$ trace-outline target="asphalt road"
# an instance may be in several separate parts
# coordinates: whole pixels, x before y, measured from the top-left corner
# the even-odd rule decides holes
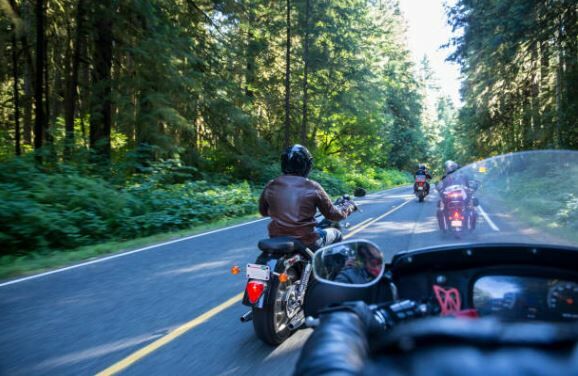
[[[229,273],[230,265],[252,263],[258,254],[256,242],[266,236],[266,219],[139,251],[82,265],[46,275],[0,284],[0,375],[73,375],[96,374],[120,363],[124,367],[121,374],[140,375],[290,375],[302,345],[310,333],[309,329],[300,331],[279,347],[273,348],[262,343],[255,337],[251,323],[241,324],[239,318],[247,309],[237,300],[245,285],[245,278],[241,275],[234,276]],[[441,237],[435,221],[435,194],[419,204],[408,188],[399,188],[371,195],[359,201],[363,211],[350,216],[351,237],[372,240],[390,257],[400,250],[418,248],[449,241]],[[509,230],[507,225],[486,206],[487,216],[481,218],[479,227],[473,237],[491,240]],[[237,297],[228,307],[222,304],[233,297]],[[210,312],[214,307],[220,307],[220,313]],[[158,339],[167,342],[158,347]],[[140,350],[136,357],[131,355]]]

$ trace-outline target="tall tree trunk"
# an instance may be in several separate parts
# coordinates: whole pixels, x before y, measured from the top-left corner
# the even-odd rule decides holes
[[[36,0],[36,21],[37,25],[36,30],[36,51],[35,88],[35,115],[34,138],[34,147],[37,152],[43,147],[44,135],[46,124],[44,100],[44,85],[43,81],[44,77],[45,53],[44,16],[45,9],[44,6],[44,0]],[[36,154],[36,161],[42,163],[42,158],[40,154]]]
[[[32,115],[33,95],[34,97],[32,86],[32,70],[27,61],[24,65],[24,86],[23,107],[24,111],[22,135],[23,143],[27,145],[32,145]]]
[[[576,118],[578,115],[578,11],[578,7],[574,1],[569,1],[566,6],[563,19],[564,41],[563,66],[564,70],[562,92],[563,119],[561,133],[562,148],[575,148],[578,144],[578,132],[576,124]]]
[[[302,112],[301,137],[301,143],[305,146],[307,139],[307,126],[308,86],[308,79],[309,57],[309,29],[310,7],[310,0],[306,0],[305,19],[304,51],[304,57],[303,55],[304,65],[303,88],[303,105]]]
[[[78,0],[77,6],[76,23],[76,33],[74,46],[74,50],[72,58],[71,72],[68,78],[68,83],[65,95],[64,112],[65,110],[65,147],[64,152],[65,158],[68,158],[71,154],[75,142],[74,137],[74,125],[75,109],[77,94],[81,49],[84,21],[84,0]]]
[[[563,25],[562,16],[558,16],[558,25],[557,42],[558,58],[556,70],[556,87],[555,91],[556,113],[556,129],[554,137],[553,136],[555,148],[559,149],[561,145],[561,136],[562,110],[562,82],[564,74],[563,65],[564,60],[563,55],[562,37],[563,33]]]
[[[285,146],[290,146],[290,61],[291,39],[291,20],[290,15],[291,9],[290,4],[290,0],[286,0],[286,63],[285,86],[285,117],[284,138],[284,142]]]
[[[547,41],[543,39],[540,43],[540,78],[538,100],[540,107],[538,108],[540,119],[540,139],[542,147],[549,147],[551,141],[548,134],[549,130],[545,128],[551,123],[551,115],[552,117],[551,105],[549,102],[550,81],[549,83],[550,71],[550,54]]]
[[[255,45],[253,29],[255,21],[255,14],[253,9],[248,9],[249,14],[248,17],[248,33],[247,38],[248,38],[246,54],[245,87],[245,94],[248,99],[252,101],[254,94],[252,87],[254,83],[255,77]]]
[[[112,25],[112,0],[104,0],[97,2],[94,16],[96,33],[93,59],[94,67],[92,74],[93,79],[92,82],[93,87],[92,92],[90,126],[90,147],[95,153],[99,157],[99,161],[108,164],[110,157],[111,148],[110,141],[112,117],[111,92],[112,48],[113,48]]]
[[[18,61],[17,38],[17,27],[16,22],[13,22],[12,27],[12,46],[13,90],[14,109],[15,141],[15,154],[20,157],[21,153],[21,142],[20,119],[19,91],[18,84],[19,78]],[[10,2],[13,9],[15,8],[15,1],[11,0]]]

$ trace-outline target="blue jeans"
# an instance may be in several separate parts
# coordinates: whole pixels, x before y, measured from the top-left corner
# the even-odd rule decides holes
[[[342,241],[342,233],[338,229],[329,227],[330,228],[321,229],[317,228],[316,231],[319,235],[319,239],[315,242],[313,246],[317,249],[324,247],[328,245]]]

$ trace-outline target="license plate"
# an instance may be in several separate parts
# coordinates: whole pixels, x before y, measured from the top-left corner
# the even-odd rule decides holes
[[[462,225],[462,221],[456,220],[452,221],[451,222],[451,226],[454,227],[461,227]]]
[[[247,264],[246,274],[248,279],[255,279],[268,281],[270,277],[270,271],[269,266],[262,265],[256,264]]]
[[[424,189],[421,185],[420,187],[419,185],[418,190],[423,190]]]

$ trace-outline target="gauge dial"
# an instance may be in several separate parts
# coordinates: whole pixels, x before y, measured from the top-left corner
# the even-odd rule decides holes
[[[548,296],[548,308],[557,312],[564,318],[571,319],[578,319],[578,284],[573,282],[559,282],[549,289]]]

